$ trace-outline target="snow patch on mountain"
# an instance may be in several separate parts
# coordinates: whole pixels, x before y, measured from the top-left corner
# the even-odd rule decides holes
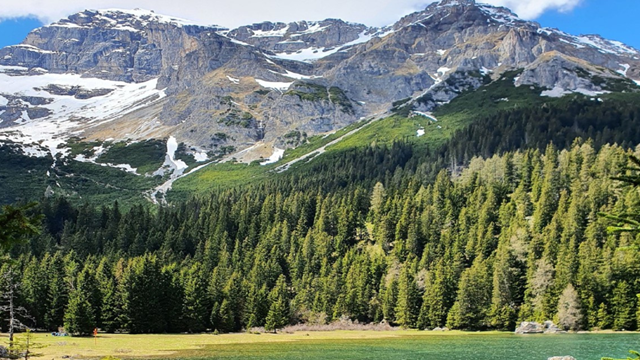
[[[292,37],[296,37],[304,35],[311,34],[323,31],[329,26],[322,26],[318,23],[311,23],[311,26],[306,30],[296,34],[292,35]]]
[[[283,28],[278,30],[270,30],[266,31],[262,30],[251,30],[252,34],[252,37],[280,37],[285,36],[289,29],[289,25],[288,25]]]
[[[616,72],[626,77],[627,75],[628,69],[629,71],[630,65],[628,64],[618,64],[624,69],[622,70],[617,70]]]
[[[255,79],[256,82],[261,86],[265,88],[268,88],[283,91],[287,90],[293,83],[294,82],[273,82],[259,79]]]
[[[195,152],[193,155],[194,158],[196,162],[204,162],[208,160],[209,159],[207,153],[204,151],[200,151],[202,152]]]
[[[375,37],[383,37],[393,32],[392,30],[388,30],[379,32],[373,32],[365,30],[359,34],[358,38],[352,41],[333,48],[315,47],[311,47],[299,50],[291,53],[283,52],[274,54],[274,57],[281,59],[305,62],[313,62],[341,51],[345,51],[349,48],[353,46],[368,42]]]
[[[12,45],[7,47],[10,48],[17,48],[25,50],[43,54],[54,54],[55,52],[56,51],[52,51],[41,49],[35,46],[27,44],[20,44],[16,45]]]
[[[178,148],[178,143],[175,137],[171,136],[167,142],[167,151],[166,155],[165,164],[169,166],[181,174],[184,170],[188,168],[188,165],[183,161],[175,158],[175,153]]]
[[[552,97],[557,98],[573,93],[579,93],[588,96],[596,96],[609,93],[611,92],[607,91],[594,91],[582,88],[580,88],[573,90],[566,90],[561,87],[557,86],[550,90],[546,90],[541,93],[541,96]]]
[[[34,145],[23,145],[21,149],[25,155],[32,157],[42,158],[46,157],[50,154],[49,153],[48,149],[42,147],[36,144],[32,144]]]
[[[69,137],[80,134],[86,128],[100,124],[147,106],[166,96],[163,90],[156,89],[157,79],[142,83],[134,84],[90,78],[84,78],[80,75],[72,74],[46,74],[27,76],[12,76],[7,73],[19,67],[0,66],[0,92],[5,100],[7,96],[20,97],[36,97],[45,99],[49,101],[36,107],[51,110],[51,115],[37,119],[30,119],[26,111],[22,113],[20,121],[11,126],[0,129],[0,141],[9,141],[28,144],[38,143],[48,148],[52,156],[66,151],[61,146]],[[107,94],[86,99],[79,99],[72,96],[52,94],[44,90],[51,85],[63,87],[68,86],[79,86],[86,90],[108,89],[112,91]],[[35,107],[26,102],[21,103],[28,107]]]
[[[308,75],[299,74],[288,70],[287,71],[286,69],[284,74],[271,70],[268,70],[271,72],[275,74],[290,78],[292,79],[301,80],[315,79],[322,78],[322,76]]]
[[[275,163],[282,159],[283,155],[284,157],[285,150],[283,149],[275,148],[274,146],[274,150],[272,155],[265,161],[260,164],[262,165],[266,165]]]

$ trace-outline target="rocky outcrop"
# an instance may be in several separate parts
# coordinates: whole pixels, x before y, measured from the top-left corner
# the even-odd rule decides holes
[[[0,128],[9,127],[26,122],[28,120],[32,120],[44,118],[52,114],[52,110],[40,106],[51,103],[51,99],[29,96],[16,96],[1,94],[4,99],[8,102],[5,106],[0,106]]]
[[[64,86],[53,84],[51,84],[41,89],[53,95],[66,96],[72,96],[78,99],[89,99],[95,97],[107,95],[113,91],[113,89],[85,89],[80,86]]]
[[[570,356],[555,356],[557,357],[551,357],[547,359],[549,360],[577,360],[574,357]]]

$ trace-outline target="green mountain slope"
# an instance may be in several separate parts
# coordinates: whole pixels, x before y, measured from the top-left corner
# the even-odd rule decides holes
[[[167,196],[168,200],[174,202],[217,188],[226,188],[306,173],[306,169],[317,168],[323,175],[335,170],[336,160],[371,146],[392,148],[395,142],[402,142],[404,148],[411,148],[413,166],[417,169],[419,163],[437,163],[444,167],[461,166],[477,155],[489,157],[495,153],[531,147],[544,148],[550,141],[562,148],[570,146],[575,138],[593,139],[598,147],[606,143],[616,143],[631,147],[640,142],[637,123],[640,94],[618,84],[613,84],[621,91],[593,97],[573,93],[560,98],[540,96],[541,88],[513,85],[518,72],[508,72],[493,81],[485,77],[485,84],[476,90],[463,92],[458,97],[429,114],[412,110],[420,106],[421,98],[398,101],[386,116],[367,119],[325,136],[299,137],[297,147],[286,150],[283,159],[274,164],[261,166],[258,161],[248,164],[229,162],[213,163],[174,182]],[[169,174],[153,176],[154,172],[162,166],[165,158],[165,139],[131,143],[89,142],[75,139],[69,143],[70,154],[55,161],[50,157],[29,159],[15,146],[5,145],[0,150],[4,165],[1,170],[3,203],[42,198],[45,193],[68,196],[72,201],[99,204],[118,199],[124,204],[149,203],[149,193],[169,179]],[[187,163],[186,173],[203,164],[196,162],[192,154],[181,143],[175,157]],[[108,165],[126,164],[137,173],[123,171]],[[93,160],[89,162],[75,161],[78,156]],[[377,177],[364,175],[369,181]]]

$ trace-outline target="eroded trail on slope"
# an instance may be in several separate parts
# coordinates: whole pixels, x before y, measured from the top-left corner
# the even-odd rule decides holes
[[[387,112],[381,114],[377,114],[375,117],[365,124],[345,134],[321,147],[310,152],[300,157],[290,161],[276,168],[275,171],[279,173],[286,171],[293,165],[299,162],[307,159],[311,160],[317,156],[325,153],[327,148],[336,144],[348,137],[369,126],[377,121],[387,117],[391,114]]]

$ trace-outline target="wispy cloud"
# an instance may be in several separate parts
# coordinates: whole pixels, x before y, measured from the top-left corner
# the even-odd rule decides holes
[[[272,1],[256,0],[215,0],[209,1],[193,0],[72,0],[23,0],[19,1],[6,1],[0,8],[0,18],[34,16],[46,22],[52,22],[87,8],[95,9],[112,8],[138,8],[151,9],[157,12],[185,18],[201,24],[216,24],[231,27],[268,20],[275,21],[318,20],[329,18],[340,18],[351,21],[364,23],[369,25],[380,26],[391,24],[400,17],[413,11],[423,9],[428,2],[416,0],[308,0],[276,0]],[[568,11],[575,7],[582,0],[480,0],[494,5],[507,6],[526,19],[533,19],[548,10]]]

